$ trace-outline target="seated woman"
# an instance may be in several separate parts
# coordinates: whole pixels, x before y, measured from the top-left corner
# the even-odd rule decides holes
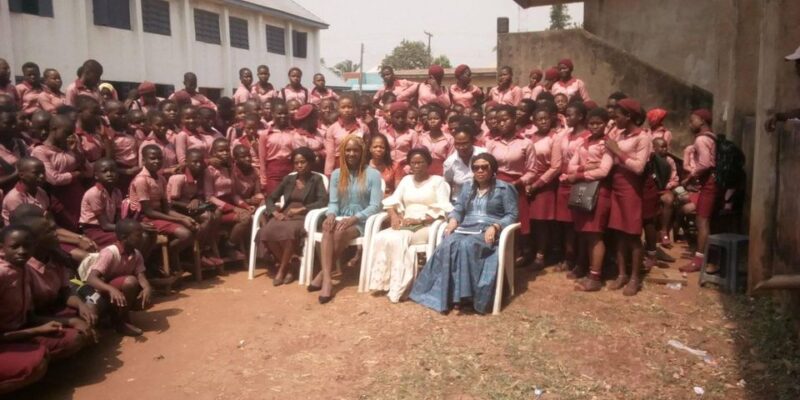
[[[312,172],[312,167],[316,161],[315,153],[308,147],[301,147],[294,150],[291,156],[295,174],[286,176],[277,188],[270,195],[266,200],[266,214],[272,217],[264,227],[259,230],[259,242],[271,251],[275,259],[279,261],[279,268],[273,280],[273,285],[277,286],[290,283],[294,278],[292,274],[287,272],[288,266],[292,256],[296,255],[299,241],[307,234],[304,228],[304,219],[308,211],[325,207],[328,203],[328,195],[321,176]],[[283,206],[279,208],[276,204],[280,198],[284,199]]]
[[[404,177],[393,194],[382,201],[389,214],[392,226],[377,234],[372,245],[372,250],[376,255],[372,264],[369,285],[370,290],[388,291],[387,295],[392,302],[397,303],[404,297],[412,281],[416,264],[416,252],[411,249],[409,245],[427,243],[429,226],[434,220],[445,217],[446,213],[453,209],[449,199],[450,189],[443,177],[436,175],[431,175],[429,170],[432,158],[428,150],[423,148],[409,150],[407,161],[412,174]]]
[[[321,270],[308,287],[309,292],[322,290],[319,300],[320,304],[328,303],[332,298],[332,285],[331,272],[335,262],[347,247],[349,242],[363,234],[367,218],[380,210],[382,197],[380,172],[368,166],[365,141],[352,133],[342,140],[339,150],[339,167],[332,172],[330,186],[330,199],[322,227],[323,235],[321,243]]]
[[[493,303],[498,267],[497,241],[503,228],[517,222],[518,216],[517,193],[512,185],[496,178],[497,160],[489,153],[483,153],[473,157],[471,164],[474,180],[463,187],[453,210],[449,216],[449,222],[445,230],[446,237],[436,249],[415,282],[410,297],[413,301],[439,312],[445,313],[454,305],[470,300],[478,313],[487,313]]]

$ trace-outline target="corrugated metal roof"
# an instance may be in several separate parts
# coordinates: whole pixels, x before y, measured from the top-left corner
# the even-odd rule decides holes
[[[286,18],[301,23],[323,29],[330,27],[325,21],[293,0],[223,0],[225,3],[256,11],[274,15],[277,17]]]

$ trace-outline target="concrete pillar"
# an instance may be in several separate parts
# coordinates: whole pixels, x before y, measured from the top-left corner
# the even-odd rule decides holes
[[[780,32],[781,24],[775,21],[782,21],[781,14],[782,2],[773,0],[762,2],[763,11],[760,26],[759,59],[757,79],[756,108],[756,127],[753,160],[752,192],[750,215],[748,270],[748,290],[752,290],[758,283],[772,276],[773,254],[773,244],[775,240],[778,182],[776,173],[778,153],[778,134],[765,132],[764,123],[776,109],[778,88],[777,74],[778,68],[782,67],[783,60],[779,50],[781,41]]]
[[[194,18],[191,0],[183,0],[181,6],[181,12],[183,19],[183,29],[182,36],[184,52],[184,73],[193,70],[193,57],[194,35]],[[183,73],[181,73],[175,77],[176,81],[175,88],[179,90],[183,88],[182,79]]]
[[[259,56],[258,64],[267,64],[267,60],[265,59],[262,60],[261,57],[266,58],[266,29],[262,14],[258,14],[257,19],[255,33],[256,31],[256,39],[254,45],[254,49],[255,53]],[[254,83],[257,82],[257,78],[258,77],[254,76]],[[253,72],[255,75],[256,71],[254,68]]]
[[[313,35],[312,44],[313,54],[309,54],[310,60],[311,60],[311,64],[315,66],[315,70],[319,71],[322,67],[320,63],[321,53],[320,41],[321,31],[320,29],[316,29],[309,33]],[[331,62],[333,60],[327,60],[327,62]]]
[[[229,7],[224,7],[222,15],[222,19],[220,27],[221,32],[221,42],[223,53],[223,70],[222,85],[223,89],[222,96],[232,96],[233,92],[232,80],[235,74],[231,71],[231,55],[232,57],[230,42],[230,20]]]
[[[285,23],[285,44],[286,50],[285,54],[286,60],[287,70],[294,65],[293,54],[293,25],[291,21]]]
[[[7,2],[0,5],[0,37],[5,38],[0,41],[0,57],[3,57],[8,63],[12,71],[11,78],[12,84],[14,81],[14,77],[15,73],[18,68],[15,58],[14,47],[15,42],[12,28],[11,27],[11,14]]]
[[[79,1],[73,3],[76,9],[76,20],[74,23],[76,28],[75,33],[76,35],[75,46],[73,50],[76,54],[81,54],[84,60],[92,58],[91,49],[91,37],[88,33],[89,27],[94,25],[93,14],[93,9],[89,5],[91,1]],[[62,79],[64,79],[65,89],[67,84],[72,82],[75,79],[67,79],[62,71]],[[63,5],[63,2],[54,2],[54,13],[57,19],[59,10],[55,8],[57,3]],[[94,57],[102,64],[102,59],[103,55],[99,54]],[[73,76],[74,72],[70,70],[66,76]]]
[[[143,20],[141,0],[133,0],[131,3],[132,10],[131,11],[131,24],[132,32],[135,36],[135,43],[137,47],[138,57],[137,56],[138,69],[138,80],[143,81],[147,79],[149,72],[147,68],[148,64],[147,55],[144,44]]]

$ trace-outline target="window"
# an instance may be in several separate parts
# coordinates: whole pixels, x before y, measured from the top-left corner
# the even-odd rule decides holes
[[[232,47],[244,49],[249,49],[249,45],[248,26],[247,20],[239,18],[233,17],[229,17],[230,33],[230,43]]]
[[[195,9],[194,12],[194,16],[196,40],[202,42],[214,44],[221,44],[219,21],[219,14],[213,13],[205,10]]]
[[[285,54],[285,32],[284,28],[279,27],[270,25],[266,25],[267,47],[267,51],[271,53],[280,54]]]
[[[129,0],[93,0],[93,11],[94,25],[103,26],[131,30],[130,15],[130,4]]]
[[[170,15],[169,2],[164,0],[142,0],[142,13],[143,31],[146,32],[170,36],[171,34]]]
[[[293,56],[299,58],[307,58],[307,32],[292,31],[293,49]]]
[[[47,17],[54,17],[52,0],[9,0],[9,11],[18,13],[22,13]]]

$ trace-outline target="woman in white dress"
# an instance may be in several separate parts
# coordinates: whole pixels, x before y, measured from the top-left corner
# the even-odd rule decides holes
[[[424,148],[416,148],[409,151],[407,161],[412,173],[402,179],[392,195],[383,200],[383,204],[390,217],[391,227],[378,233],[374,239],[371,250],[375,253],[370,273],[369,290],[380,291],[388,291],[387,295],[392,302],[399,302],[406,294],[412,282],[416,265],[416,252],[410,249],[410,245],[426,243],[431,223],[437,219],[443,219],[452,208],[450,201],[450,189],[443,177],[430,174],[429,169],[432,159],[430,152]]]

